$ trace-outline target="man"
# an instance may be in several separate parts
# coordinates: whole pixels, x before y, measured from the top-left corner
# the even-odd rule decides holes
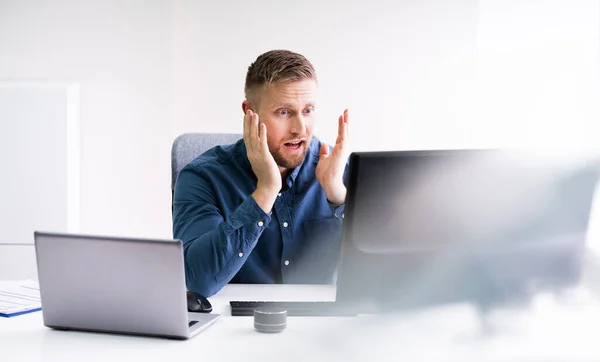
[[[316,116],[317,78],[312,64],[302,55],[286,50],[273,50],[260,55],[248,68],[245,85],[245,100],[241,103],[244,114],[243,127],[243,139],[232,145],[215,147],[197,158],[181,170],[175,187],[173,211],[174,237],[183,240],[187,288],[207,297],[218,292],[226,283],[332,283],[338,261],[343,213],[346,191],[345,185],[348,161],[348,109],[338,119],[339,128],[335,146],[330,147],[312,136]]]

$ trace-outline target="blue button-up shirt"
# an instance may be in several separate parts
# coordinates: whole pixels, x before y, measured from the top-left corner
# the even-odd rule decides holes
[[[333,282],[339,256],[344,205],[335,206],[329,203],[320,184],[315,176],[321,142],[314,137],[303,163],[291,172],[278,196],[270,213],[265,213],[251,196],[258,184],[248,159],[243,139],[232,145],[218,146],[201,155],[181,170],[175,186],[173,208],[173,237],[183,241],[187,289],[206,296],[216,294],[226,283],[289,283],[322,284]],[[343,181],[347,181],[348,163]]]

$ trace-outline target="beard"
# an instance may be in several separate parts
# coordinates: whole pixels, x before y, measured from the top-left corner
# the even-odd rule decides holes
[[[280,167],[288,169],[293,169],[297,167],[302,163],[306,156],[310,142],[310,140],[305,140],[300,147],[301,147],[301,151],[295,154],[291,155],[286,155],[286,151],[283,144],[275,150],[270,149],[270,153],[271,153],[277,165]]]

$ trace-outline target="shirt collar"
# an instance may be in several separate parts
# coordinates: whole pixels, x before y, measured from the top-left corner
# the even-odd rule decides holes
[[[308,150],[307,153],[304,158],[302,162],[299,166],[292,170],[292,171],[288,176],[286,180],[287,185],[290,189],[291,188],[295,181],[300,171],[300,170],[306,161],[310,156],[310,152]]]

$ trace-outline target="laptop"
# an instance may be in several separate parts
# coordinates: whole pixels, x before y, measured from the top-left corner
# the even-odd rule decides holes
[[[35,232],[34,237],[44,326],[55,329],[86,331],[186,339],[193,337],[220,318],[220,314],[188,313],[182,245],[179,240],[160,240],[39,232]]]
[[[541,290],[556,290],[577,284],[582,270],[582,260],[591,209],[600,169],[597,159],[586,160],[574,159],[525,150],[479,150],[392,151],[388,152],[356,152],[351,154],[335,301],[329,302],[230,301],[232,315],[251,315],[252,309],[263,306],[274,306],[288,309],[288,315],[342,315],[384,313],[451,303],[466,302],[488,307],[524,299]]]

